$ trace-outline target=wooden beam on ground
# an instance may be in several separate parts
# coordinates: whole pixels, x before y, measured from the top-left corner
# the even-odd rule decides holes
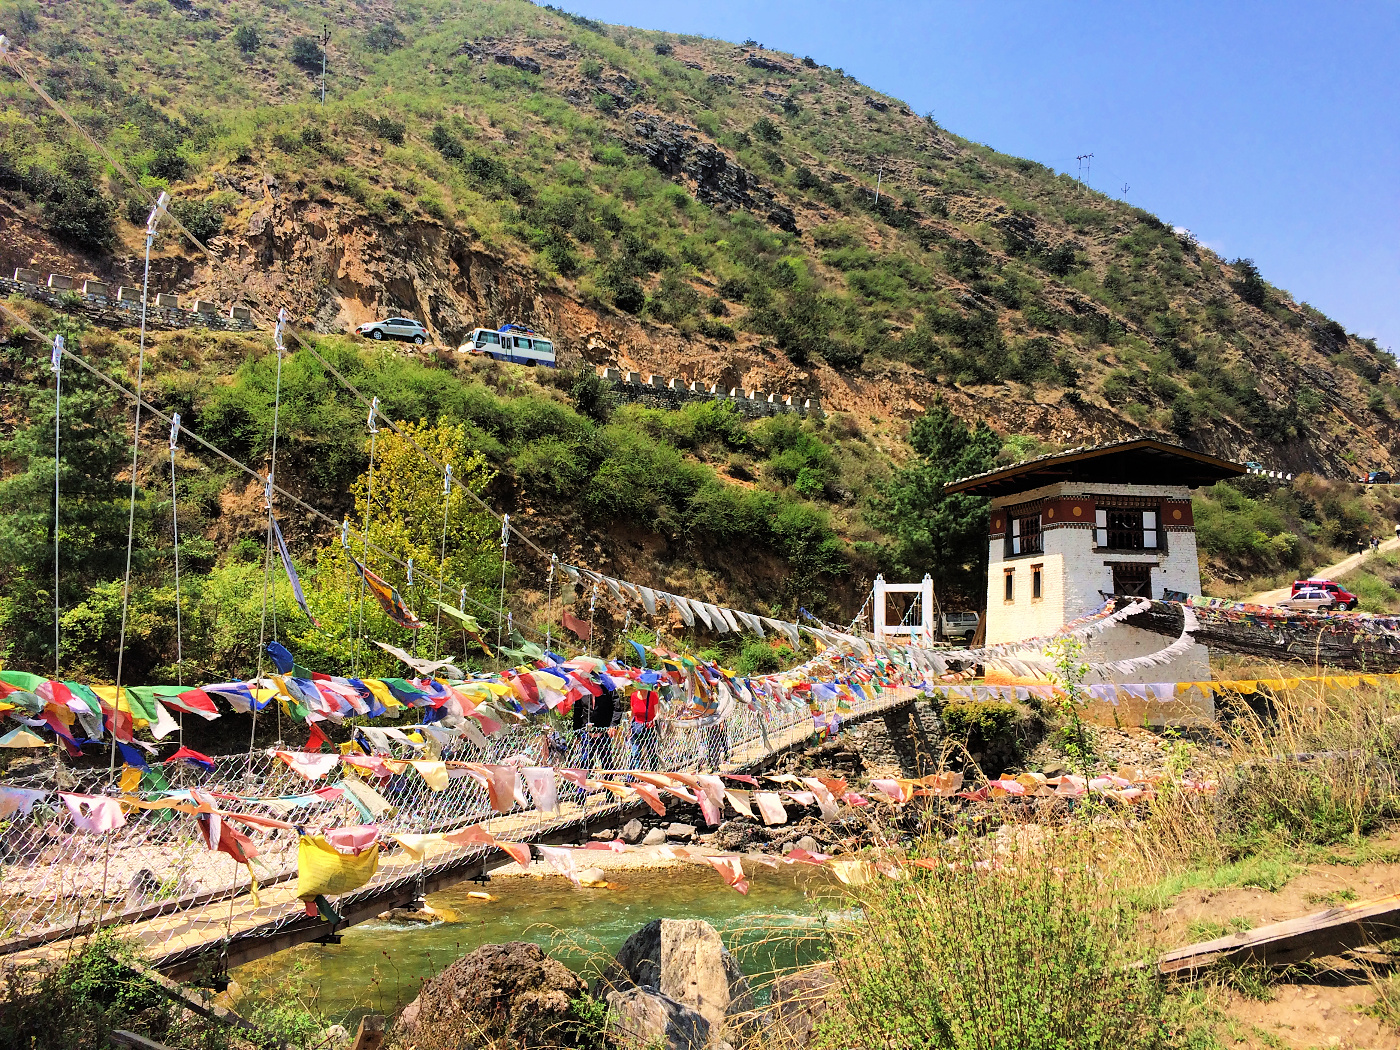
[[[178,1005],[206,1019],[243,1030],[257,1037],[261,1043],[269,1041],[269,1033],[231,1010],[205,1001],[202,997],[155,970],[135,961],[123,961],[123,966],[155,985],[160,992]],[[288,1044],[281,1041],[274,1041],[274,1045],[287,1048]]]
[[[361,1020],[357,1034],[351,1050],[379,1050],[386,1037],[387,1020],[384,1015],[374,1014],[364,1015]]]
[[[1400,936],[1400,893],[1375,900],[1355,902],[1311,915],[1281,922],[1176,949],[1158,957],[1158,971],[1164,975],[1181,975],[1193,973],[1219,963],[1256,963],[1272,967],[1292,965],[1313,957],[1331,955]]]

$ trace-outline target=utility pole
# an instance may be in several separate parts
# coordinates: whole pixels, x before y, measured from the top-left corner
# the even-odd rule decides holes
[[[882,179],[883,167],[883,163],[880,164],[877,176],[877,187],[874,200],[877,206],[878,204]]]
[[[1125,182],[1122,187],[1122,196],[1126,201],[1130,188],[1129,184]]]
[[[1086,174],[1086,162],[1088,162],[1091,172],[1091,162],[1093,157],[1092,153],[1077,155],[1076,158],[1079,164],[1079,181],[1081,192],[1083,188]]]
[[[328,23],[323,23],[323,31],[321,40],[323,53],[322,64],[321,87],[321,105],[325,106],[326,86],[327,51],[330,34],[329,32]]]

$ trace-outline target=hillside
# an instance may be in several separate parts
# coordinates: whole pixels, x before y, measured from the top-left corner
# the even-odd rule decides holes
[[[974,506],[930,504],[941,480],[1058,447],[1150,432],[1230,456],[1321,476],[1274,494],[1227,486],[1203,497],[1205,578],[1224,589],[1316,565],[1394,509],[1366,503],[1339,479],[1391,463],[1400,380],[1391,357],[1266,282],[1246,259],[1228,264],[1152,215],[1081,188],[1067,176],[967,141],[816,60],[722,42],[613,27],[521,1],[342,5],[332,16],[327,105],[318,106],[320,9],[297,3],[0,3],[0,21],[25,69],[149,190],[170,189],[175,216],[210,245],[215,261],[164,231],[152,259],[152,290],[290,312],[334,366],[461,464],[479,452],[479,488],[551,551],[604,571],[743,607],[850,620],[878,571],[893,579],[933,573],[945,601],[979,605],[985,525]],[[0,273],[17,266],[139,284],[146,203],[24,83],[0,66]],[[118,636],[131,416],[113,394],[65,377],[65,574],[59,589],[71,659],[94,677],[110,676]],[[0,340],[6,411],[0,423],[0,498],[15,509],[0,529],[0,646],[7,661],[39,667],[51,658],[52,556],[52,379],[39,341],[8,325]],[[207,674],[249,673],[264,587],[261,485],[190,445],[177,470],[188,662]],[[148,396],[227,452],[265,471],[271,450],[275,364],[270,337],[191,330],[153,334],[145,363]],[[304,350],[284,364],[277,478],[333,521],[363,516],[368,455],[363,408]],[[173,551],[164,424],[146,424],[127,666],[149,677],[173,677]],[[592,374],[601,365],[821,399],[826,416],[747,421],[710,403],[671,412],[610,404]],[[284,525],[321,620],[346,625],[348,576],[333,526],[283,505]],[[557,338],[565,368],[547,373],[465,359],[451,349],[473,326],[525,321]],[[46,331],[61,327],[88,358],[134,382],[137,339],[15,296],[9,306]],[[446,549],[452,580],[494,609],[501,566],[491,524],[465,516]],[[394,551],[434,564],[439,479],[416,475],[407,458],[393,514],[407,523]],[[360,321],[400,311],[424,319],[442,345],[427,351],[371,346],[343,334]],[[559,612],[542,571],[519,551],[509,570],[510,606],[536,623]],[[328,666],[352,660],[350,629],[296,630],[298,646]],[[604,647],[634,625],[604,600],[597,616]],[[270,596],[271,621],[304,625],[288,591]],[[774,655],[725,638],[726,656],[755,667]]]
[[[1391,357],[1265,281],[1246,260],[1229,265],[1155,216],[1079,187],[1071,177],[967,141],[815,60],[745,45],[615,27],[522,2],[345,4],[332,14],[328,105],[315,106],[320,54],[309,48],[323,9],[299,3],[7,3],[1,17],[39,78],[150,187],[168,186],[225,263],[215,268],[169,237],[158,246],[160,289],[289,309],[320,331],[340,331],[386,311],[419,315],[449,347],[473,326],[517,319],[555,334],[570,358],[734,386],[798,392],[887,425],[890,440],[940,392],[959,415],[1056,443],[1095,441],[1138,432],[1164,433],[1222,454],[1335,476],[1391,465],[1400,392]],[[30,90],[6,75],[0,178],[4,202],[0,263],[131,278],[145,208],[56,124]]]

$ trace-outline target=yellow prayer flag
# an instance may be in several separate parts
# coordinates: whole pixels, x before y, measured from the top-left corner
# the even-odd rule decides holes
[[[297,865],[298,869],[297,897],[307,902],[320,895],[334,896],[356,889],[370,881],[376,872],[379,858],[378,842],[357,856],[341,853],[322,836],[304,836],[299,840]]]
[[[415,768],[432,790],[439,791],[446,789],[449,779],[445,762],[425,760],[413,760],[409,763]]]

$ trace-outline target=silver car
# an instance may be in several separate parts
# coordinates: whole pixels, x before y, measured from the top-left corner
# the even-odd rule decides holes
[[[356,334],[368,337],[378,341],[387,338],[406,340],[421,345],[429,341],[431,337],[425,326],[413,319],[397,316],[358,325],[355,330]]]
[[[1295,592],[1290,598],[1278,603],[1280,607],[1292,610],[1309,611],[1331,611],[1336,604],[1336,597],[1328,591],[1321,588],[1302,588]]]

